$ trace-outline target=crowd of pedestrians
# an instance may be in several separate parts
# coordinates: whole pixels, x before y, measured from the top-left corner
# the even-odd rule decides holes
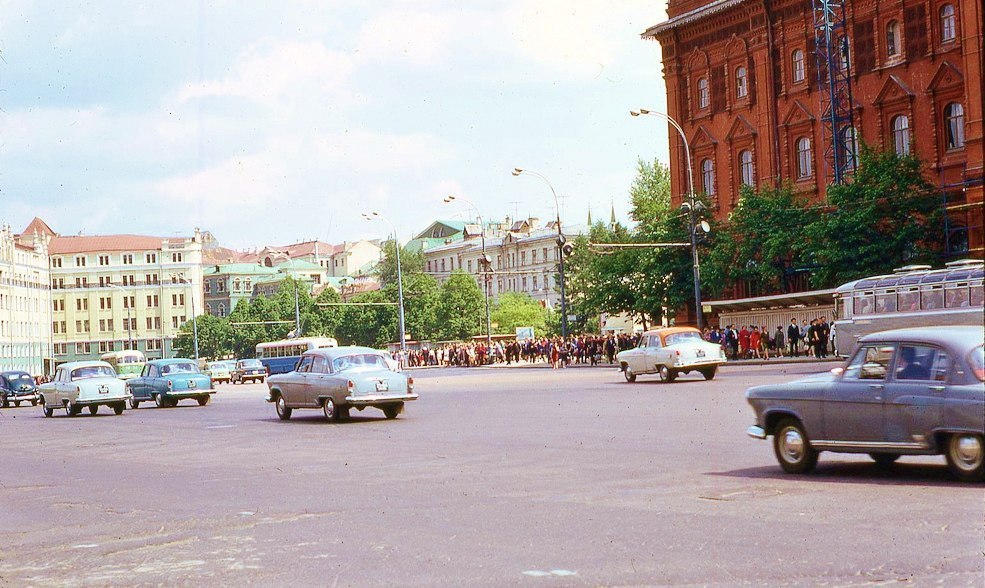
[[[764,325],[744,325],[737,328],[733,323],[724,328],[705,328],[703,335],[706,340],[722,345],[729,359],[767,359],[787,356],[798,357],[802,355],[806,357],[825,358],[833,353],[835,332],[832,325],[827,322],[825,316],[800,324],[794,317],[786,327],[778,325],[773,329]]]

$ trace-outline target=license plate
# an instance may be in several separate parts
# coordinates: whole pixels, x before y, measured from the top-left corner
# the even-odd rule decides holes
[[[379,391],[387,391],[389,390],[389,386],[387,381],[383,380],[379,380],[376,385],[376,390]]]
[[[697,350],[696,352],[696,356],[699,357],[705,357],[706,353],[702,350]]]
[[[194,381],[189,381],[188,384],[188,388],[190,389],[194,389],[197,387],[197,383]]]
[[[99,394],[108,394],[109,390],[107,386],[100,386],[98,390]]]

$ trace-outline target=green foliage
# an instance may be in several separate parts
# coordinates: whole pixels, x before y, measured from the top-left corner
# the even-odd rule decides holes
[[[742,280],[748,281],[753,291],[766,292],[783,291],[784,278],[790,268],[803,267],[804,229],[820,211],[811,209],[789,184],[781,187],[764,186],[757,190],[747,186],[741,189],[739,202],[730,215],[726,224],[718,228],[712,249],[701,261],[704,290],[719,295],[726,285]]]
[[[442,285],[440,295],[440,302],[437,309],[438,338],[443,340],[464,339],[482,332],[480,325],[484,316],[484,302],[482,293],[472,276],[459,269],[454,271],[446,282]]]
[[[230,353],[232,346],[232,330],[227,319],[205,314],[197,317],[196,321],[189,321],[182,325],[174,344],[174,351],[176,356],[190,358],[194,358],[194,323],[197,322],[199,357],[206,360],[214,360],[223,358]]]
[[[441,295],[441,289],[434,277],[423,273],[413,273],[403,275],[405,318],[405,326],[406,334],[413,340],[432,340],[438,332],[438,320],[437,316]],[[386,287],[388,294],[394,302],[398,300],[396,285]]]
[[[385,348],[388,343],[397,340],[398,326],[397,308],[395,306],[383,305],[359,306],[355,305],[344,307],[343,319],[336,332],[335,336],[339,341],[340,345],[361,345],[379,348]],[[375,303],[388,301],[383,291],[373,291],[358,294],[351,298],[352,303]]]
[[[495,332],[499,334],[514,334],[517,327],[534,327],[535,336],[541,337],[547,335],[547,311],[540,303],[525,293],[502,293],[491,309],[491,322],[496,324]]]
[[[391,239],[382,244],[382,257],[375,269],[375,273],[379,278],[382,285],[397,285],[397,242]],[[411,251],[401,245],[400,250],[400,274],[406,279],[409,275],[423,273],[425,263],[423,251]]]
[[[943,248],[943,219],[940,199],[924,175],[923,163],[914,155],[900,157],[891,151],[879,152],[863,146],[857,170],[851,182],[828,188],[828,209],[824,215],[817,215],[805,231],[809,249],[817,266],[811,275],[814,287],[833,287],[862,276],[878,274],[906,264],[937,261]]]

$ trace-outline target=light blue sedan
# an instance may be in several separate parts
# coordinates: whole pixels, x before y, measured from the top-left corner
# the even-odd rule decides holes
[[[200,371],[195,361],[190,359],[160,359],[147,362],[140,376],[127,381],[127,386],[132,396],[130,403],[131,408],[136,409],[142,401],[154,401],[157,408],[173,407],[182,399],[195,399],[201,407],[207,405],[215,391],[210,377]]]

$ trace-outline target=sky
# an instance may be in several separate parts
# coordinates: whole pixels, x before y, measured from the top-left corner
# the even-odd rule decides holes
[[[656,117],[629,117],[631,109],[666,110],[659,44],[639,37],[646,28],[665,19],[665,2],[610,0],[293,0],[269,1],[0,0],[0,221],[19,232],[37,215],[60,234],[140,234],[166,237],[191,235],[196,227],[212,232],[223,246],[241,249],[317,239],[331,243],[386,236],[392,230],[386,222],[363,220],[361,212],[379,211],[405,242],[437,219],[554,218],[556,206],[549,185],[535,175],[512,176],[515,166],[542,173],[557,193],[564,226],[584,226],[590,209],[594,220],[607,219],[613,206],[619,221],[628,221],[629,191],[639,159],[668,161],[668,127]],[[456,195],[458,202],[443,204],[446,195]]]

